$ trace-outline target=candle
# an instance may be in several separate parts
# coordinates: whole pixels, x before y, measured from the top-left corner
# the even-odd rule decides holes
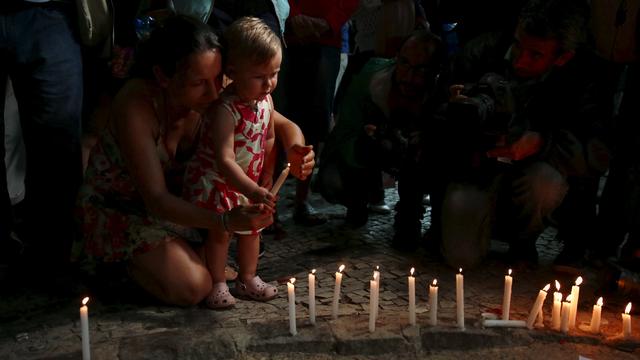
[[[82,354],[82,360],[89,360],[91,356],[90,351],[89,327],[88,318],[88,309],[87,304],[89,300],[89,297],[85,297],[82,301],[82,305],[80,309],[80,318],[81,332]]]
[[[437,326],[437,319],[438,297],[438,290],[437,281],[438,280],[434,279],[432,285],[429,286],[429,294],[430,316],[430,326]]]
[[[548,291],[550,287],[550,284],[547,284],[544,288],[540,290],[538,295],[530,311],[527,321],[527,328],[532,329],[535,321],[538,315],[541,310]]]
[[[597,302],[593,307],[591,322],[591,326],[590,324],[592,334],[593,333],[599,333],[600,331],[601,314],[603,303],[603,299],[601,296],[597,301]]]
[[[456,292],[457,314],[457,324],[460,329],[464,329],[464,289],[464,285],[463,283],[464,279],[462,273],[462,268],[460,268],[458,274],[456,274]]]
[[[345,266],[346,265],[342,265],[339,267],[339,271],[335,273],[335,283],[333,299],[332,313],[332,317],[333,319],[337,319],[338,315],[339,305],[340,293],[340,289],[342,278],[342,271],[344,270]]]
[[[579,293],[580,289],[579,287],[583,280],[582,277],[579,276],[576,280],[571,292],[572,298],[571,303],[571,307],[569,321],[569,327],[574,328],[575,326],[577,314],[579,298]]]
[[[375,326],[377,314],[377,310],[379,302],[378,298],[379,282],[378,275],[380,274],[376,271],[374,271],[372,280],[370,280],[370,291],[369,326],[369,332],[375,332]]]
[[[566,334],[568,332],[569,328],[569,320],[572,297],[572,294],[568,295],[564,302],[562,302],[561,317],[561,326],[560,328],[562,332]]]
[[[559,292],[560,288],[560,284],[556,279],[555,283],[557,291],[553,295],[552,321],[552,329],[556,330],[560,330],[561,322],[562,295],[563,294]]]
[[[415,269],[412,267],[410,271],[410,275],[408,277],[408,284],[409,306],[409,321],[410,325],[416,325],[416,315],[415,292],[415,278],[413,275]]]
[[[623,326],[623,337],[626,339],[630,339],[632,334],[631,329],[631,321],[630,312],[632,304],[629,302],[625,309],[625,313],[622,314]]]
[[[381,275],[379,270],[379,266],[376,266],[376,268],[373,273],[377,283],[376,290],[376,297],[379,302],[379,293],[381,286]],[[379,308],[377,305],[374,309],[374,317],[377,321],[378,312]]]
[[[292,277],[288,283],[287,282],[288,298],[289,322],[289,326],[291,335],[297,335],[296,323],[295,302],[295,288],[294,284],[296,279]]]
[[[544,318],[544,308],[545,307],[541,306],[536,319],[535,326],[539,328],[545,327],[544,326],[544,322],[543,324]]]
[[[287,165],[283,170],[270,190],[271,194],[276,195],[279,191],[281,187],[284,183],[289,173],[290,169],[290,165],[288,162]]]
[[[509,269],[507,275],[505,275],[503,301],[502,316],[502,320],[509,320],[510,304],[511,300],[512,284],[512,278],[511,274],[513,269]]]
[[[314,268],[308,276],[308,288],[309,286],[308,292],[309,302],[310,324],[316,324],[315,293],[315,274],[316,270]]]

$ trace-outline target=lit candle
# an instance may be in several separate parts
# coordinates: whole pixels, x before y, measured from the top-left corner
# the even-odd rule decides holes
[[[562,295],[563,294],[559,292],[560,288],[560,284],[556,279],[555,283],[557,291],[553,295],[552,321],[552,329],[556,330],[560,330],[561,322]]]
[[[505,275],[504,290],[503,297],[502,320],[509,320],[510,304],[511,300],[512,284],[512,269],[509,269],[507,275]]]
[[[338,315],[339,305],[340,294],[340,290],[342,278],[342,271],[344,270],[345,266],[346,265],[342,265],[339,267],[339,271],[335,273],[335,284],[333,297],[332,316],[333,319],[337,319]]]
[[[408,284],[409,306],[409,321],[410,325],[416,325],[416,315],[415,292],[415,278],[413,275],[415,269],[412,267],[410,271],[410,275],[408,277]]]
[[[376,266],[376,268],[373,273],[377,283],[376,290],[376,297],[379,302],[379,293],[381,286],[381,275],[379,270],[379,266]],[[378,312],[379,308],[377,305],[374,309],[374,317],[377,321]]]
[[[601,314],[603,303],[603,299],[601,296],[597,301],[597,302],[593,307],[591,322],[591,326],[590,324],[592,334],[593,333],[599,333],[600,331]]]
[[[379,273],[376,271],[374,271],[372,280],[370,280],[370,291],[369,326],[369,331],[374,333],[375,329],[376,321],[378,304],[379,304],[378,296],[379,284],[378,280]]]
[[[296,323],[295,302],[295,288],[294,284],[296,279],[292,277],[288,283],[287,282],[288,298],[289,322],[289,326],[291,335],[297,335]]]
[[[276,195],[279,191],[281,187],[284,183],[289,173],[290,169],[290,165],[288,162],[287,165],[283,170],[272,187],[270,192],[272,193],[270,194]]]
[[[631,321],[630,312],[632,304],[629,302],[625,309],[625,313],[621,314],[622,315],[623,325],[623,335],[624,339],[630,339],[632,334],[631,327]]]
[[[538,315],[541,310],[548,291],[550,287],[550,284],[547,284],[544,288],[540,290],[538,295],[530,311],[527,321],[527,328],[532,329],[535,321]]]
[[[462,273],[462,268],[460,268],[458,274],[456,274],[456,291],[457,313],[457,324],[460,329],[465,329],[464,320],[464,283],[463,285],[464,279]]]
[[[308,287],[309,287],[308,291],[309,303],[310,321],[311,325],[316,323],[315,294],[315,274],[316,270],[314,268],[308,276]]]
[[[89,325],[88,320],[88,309],[87,304],[89,300],[89,297],[85,297],[82,301],[82,305],[80,309],[80,318],[81,332],[82,354],[82,360],[89,360],[91,356],[90,351]]]
[[[566,334],[568,332],[569,328],[569,319],[572,299],[572,295],[571,294],[567,296],[567,298],[562,302],[561,317],[561,326],[560,328],[562,332]]]
[[[577,314],[579,298],[580,285],[583,281],[582,277],[579,276],[576,280],[571,292],[572,297],[571,304],[571,308],[569,320],[569,327],[574,328],[575,326]]]
[[[544,306],[540,307],[540,310],[536,319],[535,326],[535,327],[542,328],[544,327],[544,322],[543,324],[544,318]]]
[[[430,316],[430,326],[437,326],[437,319],[438,297],[438,290],[437,281],[438,280],[434,279],[432,285],[429,286],[429,294]]]

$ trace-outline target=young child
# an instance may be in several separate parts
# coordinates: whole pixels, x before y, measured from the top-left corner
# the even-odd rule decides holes
[[[187,168],[185,198],[198,205],[221,213],[234,207],[250,203],[261,203],[273,208],[276,200],[269,190],[272,183],[273,161],[265,162],[273,146],[274,140],[273,116],[282,116],[275,111],[270,93],[276,88],[282,55],[281,41],[261,19],[244,17],[234,22],[224,33],[227,53],[225,73],[232,82],[223,92],[220,98],[208,112],[205,129],[197,151]],[[260,301],[272,300],[277,295],[277,288],[262,281],[256,274],[260,239],[258,231],[238,232],[238,255],[239,275],[235,285],[237,295]],[[235,304],[235,299],[230,293],[225,280],[225,267],[231,234],[224,236],[210,234],[204,246],[213,248],[214,258],[205,259],[213,278],[213,290],[206,300],[206,305],[211,308],[225,308]]]

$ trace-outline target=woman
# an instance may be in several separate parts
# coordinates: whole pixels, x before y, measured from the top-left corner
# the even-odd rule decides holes
[[[163,21],[141,48],[138,66],[140,77],[132,79],[123,87],[114,100],[109,125],[93,150],[78,201],[82,219],[83,242],[76,244],[76,253],[84,253],[89,263],[126,262],[131,277],[147,291],[164,302],[179,305],[197,304],[211,292],[212,282],[207,260],[210,256],[206,246],[193,247],[192,242],[201,242],[197,228],[223,235],[225,231],[249,230],[264,227],[272,222],[273,209],[263,205],[241,207],[220,215],[180,199],[184,165],[193,153],[200,135],[201,115],[218,96],[221,80],[221,54],[217,39],[208,26],[188,17],[176,16]],[[292,175],[305,179],[313,169],[313,150],[304,144],[302,133],[293,123],[282,119],[275,123],[276,138],[281,140],[287,152]]]

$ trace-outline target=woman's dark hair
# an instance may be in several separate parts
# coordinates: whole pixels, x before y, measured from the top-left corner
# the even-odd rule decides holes
[[[173,15],[158,22],[148,38],[140,43],[136,51],[136,60],[132,72],[135,77],[153,78],[153,66],[159,66],[165,75],[169,77],[173,76],[181,64],[190,54],[221,48],[218,38],[209,26],[194,18],[183,15]]]
[[[524,32],[532,36],[548,39],[554,38],[558,40],[560,45],[560,50],[567,51],[572,51],[584,43],[586,39],[586,29],[588,25],[589,11],[589,6],[586,0],[530,0],[522,9],[519,19],[519,25]]]

